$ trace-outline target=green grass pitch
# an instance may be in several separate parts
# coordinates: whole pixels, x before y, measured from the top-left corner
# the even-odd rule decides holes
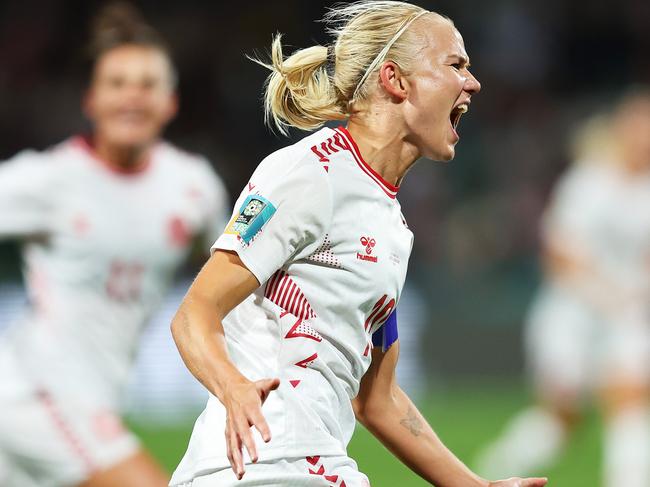
[[[526,394],[514,386],[487,387],[483,386],[450,388],[421,402],[421,409],[445,444],[466,463],[470,463],[479,448],[496,435],[508,418],[520,408],[526,405]],[[551,487],[593,487],[599,485],[600,460],[600,426],[595,414],[589,413],[584,421],[578,428],[575,435],[557,464],[547,471],[539,473],[549,476]],[[348,452],[358,463],[360,469],[370,477],[372,487],[412,487],[427,485],[424,481],[412,473],[397,460],[362,427],[358,426]],[[157,427],[132,425],[147,447],[169,470],[173,469],[183,453],[191,430],[191,421],[176,427]]]

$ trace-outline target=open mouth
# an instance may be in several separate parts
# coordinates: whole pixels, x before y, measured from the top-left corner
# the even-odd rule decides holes
[[[452,109],[450,116],[450,121],[453,129],[456,131],[462,115],[467,112],[469,108],[468,103],[462,103]]]

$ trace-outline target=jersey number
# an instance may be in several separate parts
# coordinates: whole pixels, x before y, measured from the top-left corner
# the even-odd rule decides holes
[[[112,299],[118,301],[134,301],[139,299],[141,295],[141,284],[144,267],[141,263],[126,262],[119,260],[115,260],[110,263],[109,275],[105,286],[107,295]]]

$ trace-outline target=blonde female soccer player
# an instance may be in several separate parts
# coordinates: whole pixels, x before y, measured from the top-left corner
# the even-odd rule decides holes
[[[533,471],[544,468],[557,459],[582,414],[586,400],[595,396],[604,414],[603,486],[644,487],[650,483],[650,91],[640,89],[626,94],[612,114],[589,120],[580,132],[576,161],[560,180],[544,218],[543,233],[545,249],[546,280],[532,306],[526,330],[526,348],[538,403],[521,412],[508,424],[503,433],[480,454],[478,469],[484,472]]]
[[[214,243],[212,256],[191,287],[171,326],[186,365],[211,393],[206,409],[197,420],[186,454],[171,480],[173,486],[368,486],[368,481],[345,451],[358,419],[417,474],[441,487],[500,486],[544,486],[546,479],[486,481],[473,474],[441,442],[393,378],[399,349],[395,310],[403,287],[413,237],[404,220],[396,197],[402,177],[418,158],[452,160],[458,139],[457,124],[481,86],[468,70],[469,62],[462,38],[449,19],[404,2],[369,1],[336,8],[325,18],[336,35],[333,45],[304,48],[284,60],[279,36],[274,39],[266,99],[266,116],[282,130],[288,126],[312,130],[331,120],[348,120],[347,127],[321,129],[297,143],[271,154],[258,166],[237,201],[234,214],[223,235]]]
[[[111,487],[159,487],[167,484],[168,477],[122,424],[118,414],[120,398],[142,328],[163,297],[170,279],[189,251],[194,236],[221,223],[226,204],[224,188],[205,159],[184,152],[158,138],[176,112],[175,75],[167,50],[155,33],[125,7],[110,7],[99,19],[94,41],[95,59],[90,85],[84,99],[84,108],[94,128],[89,137],[75,136],[44,152],[25,151],[0,165],[0,238],[18,238],[23,245],[24,268],[31,305],[23,320],[0,338],[0,483],[4,487],[58,486]]]

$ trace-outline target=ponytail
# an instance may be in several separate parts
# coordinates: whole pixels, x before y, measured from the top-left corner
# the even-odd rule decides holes
[[[347,103],[343,100],[328,72],[328,61],[328,48],[323,46],[314,46],[296,51],[289,58],[284,58],[280,33],[273,38],[271,50],[271,64],[267,64],[255,59],[252,60],[270,69],[271,73],[267,79],[264,99],[265,111],[265,120],[268,125],[273,125],[283,134],[287,134],[287,127],[291,126],[304,130],[313,130],[320,127],[328,120],[344,120],[347,116]]]
[[[360,0],[349,4],[333,6],[322,20],[327,26],[326,30],[334,39],[331,47],[315,46],[297,51],[284,60],[280,34],[274,37],[271,49],[271,60],[269,64],[251,59],[271,70],[265,88],[265,120],[268,125],[275,125],[283,135],[289,125],[304,130],[313,130],[332,120],[342,120],[348,118],[357,103],[365,101],[375,91],[379,69],[386,58],[395,61],[407,75],[417,60],[416,52],[423,46],[421,37],[414,34],[411,25],[427,14],[451,22],[447,18],[406,2],[383,0]]]

